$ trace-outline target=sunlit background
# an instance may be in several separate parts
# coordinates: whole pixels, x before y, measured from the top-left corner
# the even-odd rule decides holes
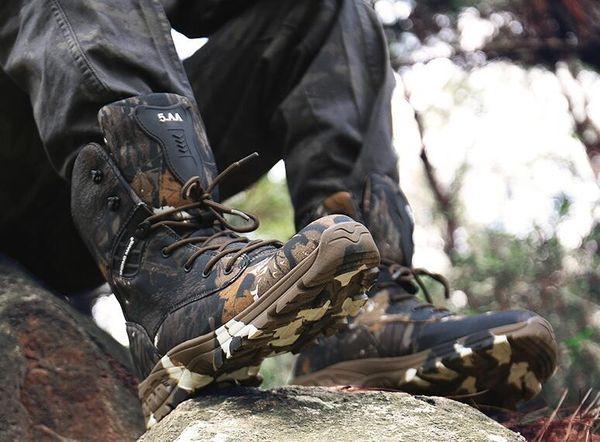
[[[401,186],[411,202],[417,223],[415,234],[415,265],[449,275],[454,287],[449,304],[452,309],[472,312],[495,308],[528,308],[539,312],[553,322],[561,347],[561,368],[545,392],[550,403],[567,387],[574,402],[590,388],[600,388],[600,290],[599,259],[600,223],[599,156],[594,156],[600,144],[600,77],[592,64],[570,56],[556,57],[549,61],[540,55],[525,53],[534,37],[543,42],[550,37],[540,31],[533,32],[527,17],[495,1],[446,3],[381,0],[373,3],[388,33],[393,66],[397,69],[397,86],[393,101],[395,146],[400,158]],[[285,239],[293,233],[292,214],[286,191],[284,165],[280,163],[252,189],[234,198],[236,204],[261,216],[262,226],[258,236]],[[128,345],[122,315],[113,296],[99,298],[93,310],[95,320],[123,344]],[[284,383],[289,375],[290,357],[268,362],[264,371],[267,386]],[[174,41],[182,59],[192,55],[205,41],[188,39],[174,32]],[[563,38],[579,39],[568,47],[584,44],[575,30]]]

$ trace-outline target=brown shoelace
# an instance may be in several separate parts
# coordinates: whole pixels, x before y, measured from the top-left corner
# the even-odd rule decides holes
[[[201,188],[201,180],[199,176],[192,177],[183,186],[181,190],[181,199],[190,200],[190,203],[150,216],[139,227],[144,232],[149,232],[166,225],[175,229],[188,229],[192,231],[187,236],[162,249],[163,256],[167,257],[175,250],[189,244],[196,244],[200,246],[188,259],[184,265],[184,270],[189,272],[195,260],[207,251],[214,251],[218,253],[208,261],[203,271],[203,276],[207,276],[219,260],[232,253],[234,254],[229,260],[224,269],[225,273],[230,272],[236,260],[245,254],[262,247],[271,245],[276,246],[282,246],[281,242],[277,240],[251,240],[245,237],[240,237],[235,233],[245,233],[256,230],[260,224],[258,218],[252,214],[228,207],[213,200],[212,192],[216,185],[234,170],[240,167],[258,156],[256,152],[232,164],[214,178],[206,189]],[[209,236],[194,235],[193,232],[204,227],[199,223],[194,221],[194,217],[187,212],[195,209],[208,209],[224,229]],[[234,226],[225,218],[225,214],[239,217],[248,224],[245,226]],[[216,244],[211,244],[216,238],[227,238]]]
[[[450,289],[448,281],[443,275],[432,272],[422,268],[417,268],[407,267],[386,259],[382,259],[382,264],[387,266],[393,280],[402,285],[412,285],[416,284],[422,291],[426,299],[429,304],[423,304],[422,308],[433,306],[433,301],[430,293],[421,279],[422,276],[427,276],[440,283],[444,288],[444,297],[449,300],[450,294]],[[409,295],[404,298],[408,298],[415,295]]]

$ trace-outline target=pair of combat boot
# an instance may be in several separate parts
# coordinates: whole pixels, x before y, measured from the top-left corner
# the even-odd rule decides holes
[[[360,200],[348,193],[335,194],[315,210],[313,220],[287,242],[251,240],[237,234],[253,231],[259,224],[254,216],[218,203],[218,183],[244,165],[246,158],[218,174],[200,118],[189,100],[173,94],[153,94],[112,103],[101,110],[98,118],[105,137],[104,145],[90,143],[79,152],[72,174],[72,212],[76,224],[121,305],[126,319],[131,353],[140,377],[139,393],[148,426],[156,423],[184,400],[213,385],[228,383],[256,385],[260,363],[267,357],[289,351],[301,354],[295,371],[296,383],[310,385],[349,384],[445,395],[507,394],[515,400],[533,396],[555,367],[556,349],[550,326],[541,318],[529,312],[508,312],[461,318],[415,299],[420,271],[410,268],[412,224],[405,209],[403,197],[385,177],[371,176]],[[346,329],[347,317],[358,315]],[[318,346],[303,351],[316,341]]]

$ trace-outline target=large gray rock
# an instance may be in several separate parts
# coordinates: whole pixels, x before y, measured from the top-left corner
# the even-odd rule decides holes
[[[131,375],[128,351],[97,327],[92,320],[77,313],[64,301],[45,290],[17,266],[0,256],[0,441],[43,440],[55,440],[118,441],[135,440],[145,429],[136,390],[137,380]]]
[[[253,389],[235,389],[224,391],[217,395],[202,397],[185,402],[143,436],[139,441],[148,442],[176,441],[180,442],[203,441],[407,441],[413,442],[424,441],[483,441],[487,442],[524,441],[522,437],[508,430],[471,407],[451,400],[440,398],[416,397],[401,393],[345,390],[308,387],[286,387],[268,391]]]

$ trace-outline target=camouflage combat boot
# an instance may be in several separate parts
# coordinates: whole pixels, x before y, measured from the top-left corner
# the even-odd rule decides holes
[[[72,180],[72,211],[75,222],[121,305],[126,319],[131,352],[142,381],[138,388],[148,426],[161,419],[178,404],[203,388],[222,382],[254,382],[261,362],[265,357],[288,351],[296,352],[322,332],[333,333],[349,314],[356,314],[367,299],[365,292],[375,280],[379,258],[377,249],[366,227],[344,215],[328,216],[313,222],[283,245],[275,241],[250,240],[235,233],[252,231],[259,224],[255,217],[217,202],[217,184],[242,163],[235,163],[218,176],[200,118],[189,101],[177,95],[154,94],[116,102],[101,109],[99,118],[106,145],[90,144],[82,149],[75,162]]]
[[[401,390],[415,394],[461,397],[468,401],[512,407],[521,399],[529,399],[541,391],[541,384],[551,376],[556,366],[557,348],[552,328],[544,319],[529,311],[492,312],[464,318],[433,306],[419,276],[427,274],[444,283],[448,294],[447,284],[442,277],[411,266],[413,249],[412,236],[413,224],[406,199],[391,179],[378,175],[371,175],[360,200],[345,192],[338,193],[325,200],[317,210],[318,215],[329,213],[345,213],[364,223],[372,233],[382,258],[379,280],[369,293],[369,301],[363,310],[351,323],[349,328],[332,337],[318,340],[318,345],[302,353],[296,363],[293,383],[305,385],[348,385]],[[419,288],[424,291],[429,303],[420,302],[416,297]]]

